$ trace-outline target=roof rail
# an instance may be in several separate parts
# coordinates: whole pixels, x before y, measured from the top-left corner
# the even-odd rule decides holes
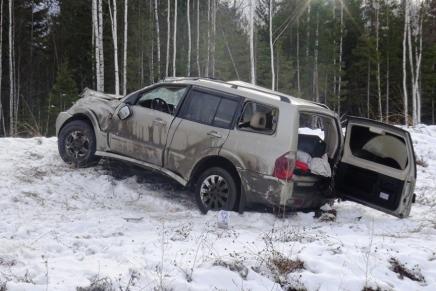
[[[331,110],[330,109],[326,104],[314,101],[306,100],[309,102],[313,104],[317,105],[326,109],[327,109]]]
[[[290,103],[290,101],[288,97],[282,95],[277,92],[270,90],[266,89],[264,90],[260,88],[258,87],[260,86],[253,86],[241,84],[235,84],[221,80],[211,77],[166,77],[161,81],[165,82],[189,80],[205,80],[218,83],[225,84],[230,86],[234,89],[237,89],[238,87],[268,94],[273,95],[279,97],[282,102]],[[239,81],[238,82],[245,83],[247,82]]]

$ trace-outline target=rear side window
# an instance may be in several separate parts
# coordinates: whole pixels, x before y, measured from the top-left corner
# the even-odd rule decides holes
[[[243,112],[238,123],[239,129],[244,130],[262,133],[271,134],[275,132],[277,124],[278,116],[278,109],[265,105],[253,102],[247,102],[244,107]]]
[[[363,126],[353,125],[351,128],[350,143],[349,143],[351,152],[354,156],[393,168],[402,170],[406,168],[408,161],[408,157],[406,144],[403,138],[383,131],[378,132],[368,127]]]
[[[225,128],[230,128],[239,103],[237,100],[230,99],[209,93],[193,90],[190,95],[185,104],[183,104],[180,117],[186,119],[204,124]]]

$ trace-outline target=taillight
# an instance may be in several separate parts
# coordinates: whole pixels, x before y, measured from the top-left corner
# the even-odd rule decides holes
[[[276,159],[275,164],[273,175],[275,177],[281,180],[290,181],[293,175],[293,173],[295,165],[295,155],[294,155],[289,152],[288,152]]]

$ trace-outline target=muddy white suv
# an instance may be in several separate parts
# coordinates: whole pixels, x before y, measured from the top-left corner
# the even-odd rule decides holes
[[[413,146],[409,133],[401,128],[362,118],[348,118],[344,138],[338,116],[325,106],[239,81],[226,82],[202,78],[171,78],[118,99],[111,95],[85,89],[82,97],[68,111],[60,113],[56,121],[59,153],[64,161],[80,167],[95,165],[101,157],[118,159],[156,170],[172,178],[184,186],[192,185],[195,190],[196,201],[201,211],[224,209],[242,211],[247,203],[261,203],[289,210],[314,209],[337,197],[357,202],[398,217],[408,217],[413,202],[416,177],[416,167]]]

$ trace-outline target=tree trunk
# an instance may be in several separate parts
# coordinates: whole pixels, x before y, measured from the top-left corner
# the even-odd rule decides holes
[[[215,78],[215,59],[216,39],[216,1],[218,0],[212,0],[212,34],[211,53],[211,63],[212,77]]]
[[[6,135],[5,116],[4,113],[2,101],[2,62],[0,61],[0,119],[3,136],[7,136]],[[4,59],[3,58],[3,49],[2,51],[3,43],[3,0],[1,0],[0,5],[0,55],[0,60]]]
[[[176,62],[177,44],[177,9],[178,11],[177,4],[178,0],[175,0],[174,17],[174,23],[173,48],[173,77],[176,77]]]
[[[314,66],[313,87],[314,102],[315,101],[319,103],[319,83],[318,62],[318,55],[319,35],[319,11],[317,11],[316,18],[315,42],[314,53]]]
[[[300,24],[299,17],[298,15],[297,17],[297,22],[296,41],[296,56],[297,74],[297,84],[298,96],[301,97],[301,93],[300,76],[300,36],[300,27],[299,22]]]
[[[404,22],[403,43],[403,53],[402,57],[403,79],[403,91],[404,119],[404,123],[407,127],[408,123],[408,103],[407,82],[407,56],[406,58],[407,50],[407,44],[408,26],[409,28],[408,21],[408,6],[407,1],[405,1],[404,14]]]
[[[339,58],[338,63],[339,66],[337,92],[337,110],[339,117],[341,113],[341,98],[342,78],[342,72],[343,44],[343,40],[344,22],[343,15],[344,9],[344,5],[342,1],[341,0],[340,19],[340,32],[339,53]]]
[[[167,3],[167,38],[166,57],[166,62],[165,77],[168,77],[169,75],[169,64],[170,58],[169,60],[170,50],[170,38],[171,32],[170,19],[171,5],[170,0],[168,0]]]
[[[100,68],[99,72],[100,80],[100,88],[98,88],[98,91],[104,92],[105,86],[104,87],[105,81],[104,83],[105,79],[104,77],[105,73],[104,68],[105,68],[104,61],[104,55],[103,34],[103,4],[103,0],[97,0],[98,12],[98,37],[96,41],[98,41],[99,45],[99,60]]]
[[[119,73],[118,52],[118,46],[117,25],[117,5],[116,0],[113,0],[113,12],[110,6],[110,0],[108,1],[109,5],[109,9],[111,22],[112,33],[114,52],[114,65],[115,87],[115,96],[119,96],[120,93],[119,88],[120,87],[119,80]]]
[[[210,58],[210,4],[211,0],[208,0],[207,13],[207,52],[206,61],[205,76],[208,77],[209,77]]]
[[[390,71],[390,62],[389,43],[389,29],[390,31],[389,22],[389,13],[387,13],[386,23],[387,37],[387,50],[386,69],[386,102],[385,107],[386,105],[385,115],[385,119],[386,123],[389,123],[389,114],[390,114],[389,109],[389,105],[390,91],[389,93],[390,87],[389,89],[390,83],[390,75],[389,77]]]
[[[9,135],[14,137],[16,128],[15,121],[15,88],[14,83],[15,85],[14,72],[15,70],[13,61],[14,57],[14,43],[13,38],[14,40],[13,31],[13,1],[11,0],[9,2],[9,30],[8,28],[9,34],[9,71],[10,93],[10,102],[9,106],[10,114],[10,124]]]
[[[93,26],[92,31],[93,41],[95,53],[95,73],[96,89],[99,91],[101,87],[101,83],[100,85],[101,79],[100,72],[101,68],[100,63],[100,51],[99,32],[97,8],[97,0],[92,0],[92,20]]]
[[[197,74],[200,78],[201,74],[200,61],[199,62],[200,56],[200,47],[199,43],[200,35],[200,4],[199,0],[197,0],[197,11],[196,20],[197,24],[196,39],[196,58],[197,70]]]
[[[370,99],[371,83],[371,78],[370,74],[371,70],[371,63],[369,58],[368,57],[367,66],[367,105],[366,103],[367,111],[367,118],[370,118]]]
[[[190,76],[191,74],[191,31],[190,12],[190,0],[187,0],[187,19],[188,37],[188,49],[187,68],[187,76]]]
[[[127,51],[128,31],[128,0],[125,0],[124,13],[124,37],[123,56],[123,96],[126,96],[127,92]]]
[[[271,70],[271,89],[274,90],[275,88],[275,77],[274,60],[274,56],[273,39],[272,30],[273,10],[273,0],[270,0],[269,3],[269,42],[270,50]]]
[[[161,74],[160,72],[161,66],[161,57],[160,38],[160,33],[159,20],[158,5],[158,1],[156,0],[154,0],[154,14],[155,18],[156,36],[157,56],[157,68],[158,80],[162,79],[161,78]]]
[[[411,79],[412,90],[411,94],[412,100],[412,125],[417,125],[416,98],[415,77],[415,71],[414,73],[415,67],[413,57],[413,49],[411,37],[411,29],[412,31],[411,25],[410,12],[410,8],[409,6],[407,10],[408,12],[408,25],[407,38],[409,50],[408,49],[409,55],[409,64]],[[406,4],[407,6],[411,4]]]
[[[254,12],[255,8],[254,1],[256,0],[250,0],[249,5],[249,32],[250,52],[250,81],[252,84],[256,84],[255,67],[254,45]]]
[[[381,86],[380,65],[380,61],[379,40],[379,30],[380,26],[379,19],[379,15],[380,5],[379,0],[377,0],[375,4],[376,23],[376,51],[377,71],[377,86],[378,106],[379,120],[382,121],[383,119],[382,109],[381,90]]]

